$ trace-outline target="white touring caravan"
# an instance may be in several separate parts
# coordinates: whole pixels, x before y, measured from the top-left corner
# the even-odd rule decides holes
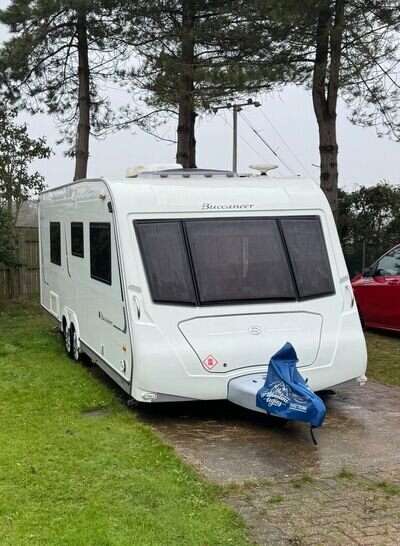
[[[76,361],[84,352],[138,402],[228,399],[254,409],[256,393],[265,374],[270,357],[288,341],[295,347],[299,358],[298,367],[313,390],[325,389],[346,381],[363,377],[366,369],[366,347],[350,282],[333,218],[324,195],[313,181],[299,178],[240,177],[228,172],[178,169],[141,173],[137,168],[131,178],[82,180],[44,192],[40,201],[41,304],[59,323],[68,353]]]

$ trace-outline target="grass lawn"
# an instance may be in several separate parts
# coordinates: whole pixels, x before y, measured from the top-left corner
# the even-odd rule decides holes
[[[40,545],[107,546],[140,545],[249,545],[243,521],[220,499],[221,491],[216,487],[205,483],[196,472],[179,460],[171,449],[162,444],[149,428],[138,421],[135,416],[110,389],[94,378],[83,365],[76,365],[65,356],[59,336],[35,302],[0,303],[0,542],[1,546]],[[91,417],[84,414],[93,409],[104,410]]]
[[[368,360],[367,377],[387,384],[400,386],[400,334],[382,333],[367,331],[366,336],[368,351]]]

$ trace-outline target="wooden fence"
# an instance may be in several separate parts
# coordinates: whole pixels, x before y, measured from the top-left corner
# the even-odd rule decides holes
[[[38,232],[38,228],[26,228],[18,227],[17,232],[16,249],[18,266],[14,268],[9,268],[0,264],[0,299],[7,299],[34,295],[39,293],[39,253]]]

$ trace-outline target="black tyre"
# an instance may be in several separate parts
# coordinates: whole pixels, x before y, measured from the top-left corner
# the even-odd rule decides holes
[[[64,344],[66,352],[69,357],[71,357],[71,349],[72,345],[71,340],[71,332],[69,328],[68,329],[66,325],[64,325],[63,334],[64,340]]]
[[[72,326],[70,330],[70,337],[71,343],[70,356],[74,361],[78,362],[80,360],[81,352],[80,354],[79,342],[77,334],[75,329],[72,324]]]

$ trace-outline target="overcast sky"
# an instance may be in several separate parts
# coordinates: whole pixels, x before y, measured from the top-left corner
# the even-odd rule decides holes
[[[248,164],[268,162],[280,165],[275,174],[282,176],[290,175],[290,171],[303,175],[310,174],[317,181],[319,174],[319,161],[317,128],[310,93],[300,88],[290,87],[279,93],[264,95],[259,99],[262,103],[261,108],[248,107],[242,112],[278,155],[279,160],[255,134],[243,119],[239,117],[239,145],[238,162],[240,171],[249,171]],[[338,130],[340,185],[348,187],[357,184],[371,185],[385,179],[393,183],[400,183],[400,144],[385,138],[377,138],[375,128],[365,129],[353,126],[347,119],[345,105],[340,103],[338,115]],[[125,131],[109,136],[102,142],[91,141],[88,176],[120,177],[124,175],[126,168],[139,164],[154,162],[175,162],[175,145],[160,142],[139,130]],[[232,125],[231,113],[200,116],[196,133],[197,143],[197,163],[199,167],[229,169],[232,163]],[[29,116],[23,113],[20,118],[27,121],[32,136],[45,136],[55,152],[51,159],[38,161],[34,166],[44,175],[49,186],[53,187],[71,180],[74,169],[73,160],[64,157],[62,145],[55,145],[59,134],[52,118],[44,115]],[[163,127],[162,133],[174,137],[175,125],[173,120],[169,127]],[[123,91],[111,89],[110,97],[120,103]],[[0,0],[0,8],[8,6],[8,0]],[[5,27],[0,29],[0,40],[5,38]]]

